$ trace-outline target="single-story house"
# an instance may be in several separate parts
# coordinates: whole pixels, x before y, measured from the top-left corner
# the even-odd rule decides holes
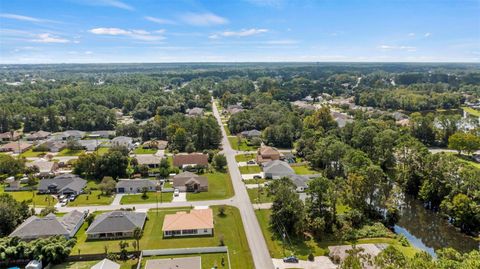
[[[145,265],[145,269],[174,269],[172,268],[179,269],[200,269],[202,268],[201,261],[201,256],[194,256],[196,257],[173,258],[155,259],[151,259],[147,260]]]
[[[53,139],[56,140],[67,140],[71,139],[76,140],[80,140],[85,137],[85,132],[77,130],[67,130],[67,131],[56,133],[52,135]]]
[[[78,195],[82,193],[87,183],[87,181],[81,178],[76,175],[70,174],[64,174],[55,177],[51,179],[44,179],[40,180],[38,188],[38,192],[41,193],[59,194],[66,195]]]
[[[101,261],[97,263],[89,269],[120,269],[121,265],[117,263],[110,260],[106,258]]]
[[[294,175],[289,176],[290,180],[293,182],[296,187],[296,191],[298,192],[302,192],[306,191],[307,188],[308,190],[308,182],[310,179],[309,177],[301,175],[294,174]]]
[[[15,229],[10,235],[10,237],[18,237],[24,240],[33,240],[39,238],[43,238],[57,235],[61,235],[67,238],[72,238],[83,224],[84,220],[85,214],[76,210],[74,210],[61,217],[58,217],[51,213],[45,217],[31,216]]]
[[[14,153],[22,153],[34,146],[32,144],[21,141],[16,141],[14,142],[10,142],[0,147],[0,151],[6,152],[11,151]]]
[[[203,116],[204,112],[203,113],[203,108],[195,107],[191,109],[189,109],[187,110],[187,114],[190,116]]]
[[[111,145],[115,147],[116,146],[120,146],[125,147],[130,150],[132,150],[134,146],[132,137],[121,136],[117,136],[111,140]]]
[[[67,141],[59,140],[60,141],[50,140],[38,146],[45,147],[50,152],[59,152],[67,147]]]
[[[48,161],[43,159],[39,159],[37,160],[32,162],[28,162],[25,164],[27,167],[31,167],[35,166],[39,169],[38,176],[42,177],[46,177],[54,175],[58,168],[58,163],[56,162]]]
[[[78,140],[77,142],[87,151],[94,151],[106,140],[91,139],[93,140]]]
[[[168,143],[168,141],[162,140],[150,140],[148,141],[147,141],[142,144],[142,148],[149,149],[156,149],[163,150],[167,147]]]
[[[5,141],[15,141],[19,139],[20,139],[21,135],[19,132],[15,131],[11,132],[8,132],[0,133],[0,141],[4,142]]]
[[[331,114],[334,120],[337,122],[338,126],[338,127],[342,128],[346,126],[347,123],[351,123],[353,122],[353,118],[350,116],[346,114],[334,111],[331,111]]]
[[[288,177],[294,175],[295,173],[294,171],[287,162],[278,160],[274,160],[264,164],[263,167],[264,177],[270,179],[278,179],[284,177]]]
[[[119,193],[142,193],[144,188],[146,188],[148,192],[149,191],[155,191],[159,185],[159,183],[157,180],[145,179],[119,179],[117,183],[116,184],[116,192]]]
[[[93,131],[88,134],[88,137],[91,138],[102,138],[107,139],[113,137],[115,135],[115,131],[101,130],[103,131]]]
[[[207,154],[197,153],[193,153],[189,154],[177,154],[173,156],[173,165],[181,168],[189,166],[208,166],[208,156]]]
[[[195,192],[208,191],[208,179],[205,177],[196,175],[196,174],[189,172],[183,172],[173,177],[173,187],[183,192]]]
[[[126,238],[133,237],[133,233],[136,228],[143,229],[146,219],[147,214],[145,212],[123,211],[110,211],[97,216],[90,226],[88,228],[86,232],[87,236],[87,239],[113,239]]]
[[[161,159],[161,157],[151,154],[139,154],[135,156],[135,157],[139,165],[145,165],[149,167],[150,168],[155,168],[159,166]]]
[[[249,139],[259,137],[261,136],[261,131],[259,131],[255,129],[251,130],[249,130],[241,132],[241,135],[244,137]]]
[[[282,155],[281,154],[276,148],[268,146],[263,145],[257,150],[257,154],[256,161],[258,164],[262,164],[273,160],[277,160],[281,159]]]
[[[43,140],[47,139],[51,134],[50,132],[45,132],[47,131],[38,130],[40,131],[34,132],[26,136],[26,139],[30,141],[34,141]]]
[[[165,216],[162,229],[164,237],[190,236],[195,235],[213,235],[214,229],[213,216],[213,212],[211,208],[207,208],[205,209],[193,209],[188,213],[184,211],[177,212],[174,214],[169,214]]]

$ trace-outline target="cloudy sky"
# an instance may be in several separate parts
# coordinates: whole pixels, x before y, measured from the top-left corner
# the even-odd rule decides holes
[[[190,0],[0,0],[0,63],[70,63],[109,62],[220,62],[261,61],[391,61],[446,62],[480,62],[480,0],[214,0],[208,1]]]

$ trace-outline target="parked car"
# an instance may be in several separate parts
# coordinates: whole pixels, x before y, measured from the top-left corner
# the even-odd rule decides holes
[[[256,162],[252,160],[248,161],[247,160],[247,164],[252,164],[250,165],[256,164]]]
[[[257,175],[253,176],[254,179],[261,179],[261,176]]]
[[[70,201],[74,201],[76,197],[75,195],[70,195],[72,196],[69,196],[68,200]]]
[[[297,263],[299,262],[298,258],[297,258],[294,256],[291,256],[283,258],[283,262],[286,263]]]
[[[179,196],[179,189],[175,189],[174,192],[174,196],[177,197]]]
[[[65,207],[67,204],[67,202],[65,201],[61,201],[60,204],[61,207]]]

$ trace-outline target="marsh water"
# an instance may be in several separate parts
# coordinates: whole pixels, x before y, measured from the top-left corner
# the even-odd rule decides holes
[[[436,256],[434,251],[440,248],[450,247],[462,252],[467,252],[480,247],[480,242],[460,232],[437,214],[424,208],[421,202],[411,197],[405,197],[405,203],[401,210],[399,222],[395,226],[395,232],[399,234],[403,234],[408,240],[414,246],[428,252],[433,256]]]

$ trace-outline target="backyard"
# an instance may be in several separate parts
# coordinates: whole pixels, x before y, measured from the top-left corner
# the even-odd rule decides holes
[[[253,268],[253,262],[245,235],[241,218],[238,209],[233,207],[225,206],[225,216],[219,216],[219,206],[213,206],[214,214],[215,231],[214,236],[208,237],[163,238],[162,229],[163,221],[166,214],[173,214],[181,209],[171,209],[150,210],[148,213],[148,219],[145,224],[143,237],[140,241],[140,249],[154,249],[177,248],[191,247],[218,246],[222,237],[231,254],[231,258],[232,268]],[[119,252],[119,240],[109,240],[87,241],[85,232],[88,225],[85,222],[77,234],[77,243],[71,253],[77,253],[80,248],[80,253],[86,254],[93,253],[104,253],[105,249],[111,252]],[[130,243],[128,250],[133,250],[132,242],[135,240],[131,239],[126,241]],[[187,212],[191,208],[183,208]]]
[[[228,172],[223,173],[216,171],[212,173],[207,173],[200,176],[207,177],[209,185],[207,192],[193,193],[188,192],[186,197],[188,201],[210,200],[225,199],[232,197],[234,194],[232,183]]]
[[[291,165],[292,169],[294,170],[296,174],[301,175],[317,174],[321,173],[321,172],[314,170],[310,168],[306,165]]]

